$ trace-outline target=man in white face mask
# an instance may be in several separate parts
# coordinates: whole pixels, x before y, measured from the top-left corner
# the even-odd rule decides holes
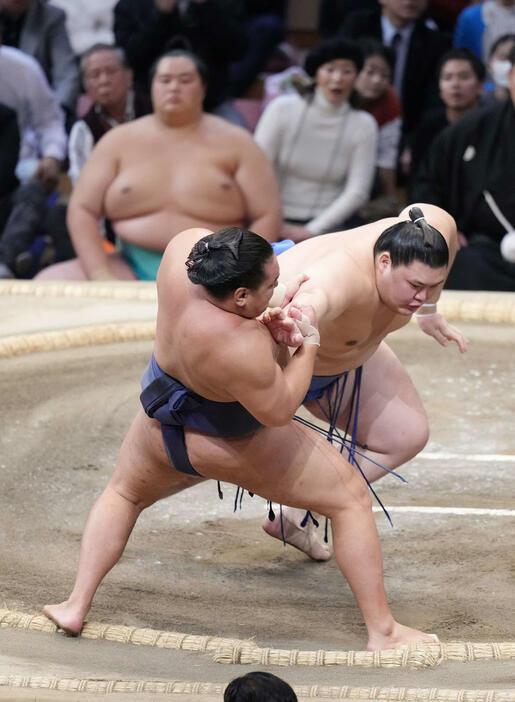
[[[502,35],[515,32],[515,0],[486,0],[483,2],[465,7],[460,14],[457,21],[454,38],[455,47],[470,49],[485,61],[490,57],[494,44]]]
[[[487,101],[503,101],[509,98],[508,81],[508,75],[511,68],[511,63],[509,59],[510,53],[515,45],[515,33],[501,35],[492,45],[487,65],[488,70],[491,80],[485,84],[485,90]]]

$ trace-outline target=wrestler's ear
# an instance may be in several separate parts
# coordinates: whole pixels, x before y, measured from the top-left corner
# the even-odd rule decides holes
[[[249,292],[248,288],[244,287],[240,287],[235,290],[233,294],[233,298],[235,303],[237,307],[244,308],[248,302]]]
[[[381,272],[385,272],[391,265],[391,258],[389,252],[385,251],[380,253],[377,257],[377,265],[380,271]]]

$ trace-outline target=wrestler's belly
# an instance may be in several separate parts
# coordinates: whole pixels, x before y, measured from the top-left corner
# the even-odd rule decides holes
[[[118,237],[132,244],[154,250],[162,251],[176,234],[186,229],[193,227],[207,228],[214,231],[227,226],[243,226],[247,223],[235,213],[233,218],[218,219],[214,216],[208,219],[165,210],[151,213],[126,219],[112,220],[113,227]]]
[[[349,371],[357,368],[361,366],[369,359],[370,359],[380,345],[380,340],[378,342],[365,348],[359,348],[352,350],[348,350],[342,349],[339,353],[332,350],[327,353],[323,347],[323,341],[315,362],[314,375],[334,375],[345,371]]]
[[[156,161],[154,173],[147,170],[142,166],[138,170],[132,162],[127,164],[108,187],[104,197],[104,213],[111,221],[118,236],[135,245],[162,250],[177,233],[191,227],[205,227],[215,230],[227,226],[247,224],[247,211],[245,199],[235,179],[226,169],[204,159],[192,165],[177,167],[170,171],[170,167]]]

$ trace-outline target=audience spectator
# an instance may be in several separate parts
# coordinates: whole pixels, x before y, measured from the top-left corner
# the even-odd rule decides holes
[[[509,98],[508,81],[508,75],[511,68],[509,57],[512,49],[515,45],[515,33],[501,35],[492,45],[487,65],[489,78],[484,87],[485,93],[485,102],[503,101]]]
[[[67,137],[64,128],[64,117],[56,98],[49,85],[38,63],[31,57],[15,48],[1,45],[1,24],[0,26],[0,74],[2,78],[0,82],[0,102],[10,107],[16,112],[21,139],[20,155],[17,170],[18,177],[24,181],[34,176],[50,191],[57,185],[60,172],[61,162],[65,157]]]
[[[298,241],[340,228],[369,197],[374,176],[377,139],[377,125],[371,115],[356,109],[349,102],[357,76],[363,62],[361,51],[355,44],[339,39],[332,39],[321,43],[307,54],[304,70],[314,79],[314,91],[309,96],[291,95],[280,96],[268,104],[256,128],[255,138],[273,164],[278,176],[284,215],[287,222],[282,231],[282,237]]]
[[[440,58],[451,45],[450,38],[433,28],[428,23],[424,16],[428,0],[381,0],[381,9],[357,11],[348,16],[341,30],[345,36],[355,39],[372,36],[394,50],[396,57],[393,78],[393,85],[402,105],[403,115],[403,141],[407,141],[407,136],[416,127],[427,105],[437,105],[436,67]]]
[[[92,103],[86,114],[73,125],[70,135],[68,148],[69,166],[69,177],[74,185],[94,146],[104,134],[113,127],[152,112],[152,106],[146,95],[135,93],[132,87],[133,81],[132,71],[128,66],[123,50],[109,44],[95,44],[81,57],[81,67],[82,79],[86,92]]]
[[[445,286],[454,289],[515,291],[515,264],[502,257],[500,243],[507,231],[515,226],[515,48],[509,57],[512,65],[509,75],[510,100],[468,114],[437,136],[420,168],[413,193],[415,199],[439,205],[453,215],[457,222],[461,246]]]
[[[355,83],[356,97],[356,106],[371,113],[379,127],[377,157],[376,161],[378,181],[375,194],[381,196],[396,197],[396,169],[401,131],[401,107],[400,102],[391,84],[391,80],[395,57],[392,49],[381,44],[374,39],[362,40],[360,45],[364,55],[364,64]],[[395,215],[401,210],[398,206]]]
[[[256,671],[234,679],[227,687],[224,693],[224,702],[297,702],[297,697],[292,687],[284,681],[271,673]]]
[[[205,109],[241,124],[241,118],[228,100],[228,77],[229,63],[242,55],[245,49],[245,35],[243,23],[243,0],[119,0],[114,9],[114,30],[117,44],[125,50],[130,65],[134,70],[136,85],[143,90],[148,90],[149,71],[156,58],[169,48],[171,39],[179,36],[188,43],[188,47],[205,62],[209,70]]]
[[[113,9],[117,0],[51,0],[52,4],[62,9],[66,14],[66,26],[73,51],[79,57],[92,46],[97,43],[114,44],[113,20]]]
[[[0,7],[4,24],[3,43],[16,48],[34,57],[40,64],[61,105],[69,115],[74,115],[79,88],[79,75],[76,60],[70,44],[65,25],[65,14],[62,10],[47,3],[43,0],[0,0]]]
[[[230,94],[236,97],[243,96],[261,72],[265,70],[267,63],[276,47],[285,39],[285,22],[286,0],[245,0],[246,13],[245,18],[245,52],[239,60],[232,63],[229,68],[229,74]]]
[[[272,168],[247,131],[202,111],[207,69],[198,58],[189,52],[176,50],[164,55],[157,63],[152,81],[152,97],[154,113],[112,129],[99,141],[82,170],[72,194],[68,210],[68,225],[78,258],[47,269],[39,275],[49,279],[155,279],[164,248],[176,233],[193,226],[216,230],[226,226],[246,226],[271,240],[276,240],[281,220],[279,196]],[[122,250],[106,254],[99,219],[104,215],[110,219]]]
[[[33,267],[33,257],[29,249],[39,235],[45,233],[48,214],[47,199],[57,185],[61,171],[61,164],[66,155],[66,137],[63,114],[38,62],[30,56],[14,48],[0,45],[0,102],[15,110],[21,143],[16,172],[21,184],[12,195],[4,214],[7,218],[2,233],[2,248],[0,259],[8,270],[3,269],[2,277],[11,277],[15,275],[26,275]],[[38,256],[40,265],[45,265],[55,253],[50,240],[46,239]]]
[[[464,47],[469,49],[486,61],[490,54],[491,48],[496,39],[507,33],[515,33],[515,0],[485,0],[484,2],[467,7],[461,12],[457,20],[454,37],[454,43],[456,47]]]
[[[477,55],[467,49],[452,49],[442,57],[439,68],[439,85],[440,95],[443,105],[427,112],[416,129],[412,138],[410,153],[411,157],[410,166],[410,173],[415,177],[421,161],[436,135],[446,127],[455,122],[465,114],[479,107],[486,73],[484,65]]]

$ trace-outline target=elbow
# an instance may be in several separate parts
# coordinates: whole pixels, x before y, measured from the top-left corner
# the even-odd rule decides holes
[[[296,409],[292,411],[287,412],[280,408],[275,409],[271,412],[267,413],[267,415],[258,419],[265,427],[274,428],[284,426],[288,424],[292,420],[295,415]]]

